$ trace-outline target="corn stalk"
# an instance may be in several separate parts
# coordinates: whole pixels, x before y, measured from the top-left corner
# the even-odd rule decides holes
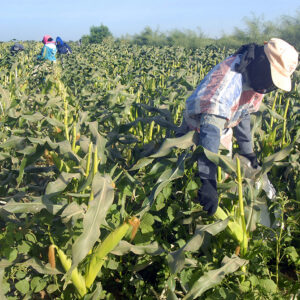
[[[242,189],[242,179],[240,165],[240,161],[237,157],[237,172],[238,194],[238,212],[237,216],[233,217],[228,214],[219,206],[214,216],[217,219],[224,220],[230,217],[228,224],[229,232],[234,239],[238,242],[240,247],[242,256],[243,256],[247,253],[248,243],[248,234],[246,228],[246,224],[245,220],[244,209]]]
[[[287,117],[288,107],[289,109],[290,98],[288,98],[285,108],[284,114],[283,118],[284,118],[283,126],[282,139],[282,147],[286,146],[285,145],[285,141],[286,129]]]
[[[248,240],[246,226],[244,211],[243,195],[242,186],[242,179],[240,165],[240,161],[238,157],[236,158],[237,164],[237,175],[238,187],[239,205],[238,204],[239,211],[238,216],[240,220],[242,228],[243,235],[242,239],[242,243],[241,244],[240,243],[242,256],[245,256],[248,246]]]

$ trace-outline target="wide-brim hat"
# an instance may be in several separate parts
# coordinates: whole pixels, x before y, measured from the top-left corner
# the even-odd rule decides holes
[[[286,91],[291,91],[291,75],[295,70],[298,64],[298,53],[295,48],[288,43],[281,39],[276,38],[272,38],[269,42],[265,43],[264,48],[265,53],[270,63],[271,69],[271,74],[273,83],[279,88]]]

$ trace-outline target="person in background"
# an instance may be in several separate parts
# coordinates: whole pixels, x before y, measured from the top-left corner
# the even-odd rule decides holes
[[[10,49],[11,54],[14,55],[19,52],[22,51],[24,51],[24,47],[23,45],[19,43],[15,43]]]
[[[298,64],[298,53],[295,48],[281,39],[273,38],[263,45],[249,44],[241,46],[236,53],[228,57],[216,66],[206,75],[186,102],[182,125],[178,129],[176,136],[181,136],[189,130],[197,130],[199,134],[199,145],[212,152],[217,153],[219,149],[221,136],[224,131],[231,128],[239,147],[239,154],[249,159],[252,167],[257,169],[258,165],[257,157],[253,150],[250,123],[250,113],[257,112],[265,94],[278,88],[287,91],[291,91],[291,76]],[[217,166],[213,163],[202,153],[198,158],[198,170],[202,185],[198,192],[197,202],[201,204],[208,215],[213,215],[218,207],[217,180],[216,182]]]
[[[70,47],[67,43],[63,42],[63,40],[59,37],[57,37],[56,40],[56,44],[57,50],[59,54],[68,54],[72,53],[72,51]]]
[[[57,51],[56,47],[55,42],[50,35],[45,35],[42,41],[44,45],[41,51],[40,55],[37,56],[37,59],[42,60],[47,60],[51,61],[56,62],[56,55]]]

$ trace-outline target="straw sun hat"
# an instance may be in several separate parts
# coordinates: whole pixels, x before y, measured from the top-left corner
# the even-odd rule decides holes
[[[288,43],[281,39],[276,38],[272,38],[269,42],[265,43],[264,48],[265,53],[270,63],[271,69],[271,74],[273,83],[279,88],[286,91],[291,91],[291,75],[295,70],[298,64],[298,53],[295,48]]]

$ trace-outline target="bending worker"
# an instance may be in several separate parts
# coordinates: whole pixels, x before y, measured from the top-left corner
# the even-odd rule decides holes
[[[181,134],[189,130],[197,130],[199,134],[199,144],[210,151],[216,153],[219,149],[222,129],[231,128],[239,146],[239,153],[250,160],[252,167],[257,168],[258,164],[256,155],[253,151],[250,123],[250,113],[257,111],[265,94],[279,88],[285,91],[291,91],[291,76],[298,64],[298,53],[295,48],[283,40],[277,38],[273,38],[264,45],[250,44],[244,45],[234,54],[215,66],[204,78],[192,94],[187,100],[182,124],[177,134]],[[203,152],[198,159],[198,169],[202,185],[198,192],[198,200],[208,215],[212,215],[216,212],[218,205],[218,198],[216,177],[217,171],[217,166],[209,160]]]
[[[57,50],[59,54],[68,54],[72,53],[72,51],[69,45],[65,42],[58,36],[56,39],[56,44]]]
[[[55,43],[51,36],[47,35],[45,35],[42,41],[44,45],[41,51],[40,55],[37,56],[37,59],[42,60],[47,60],[51,61],[56,62],[56,56],[55,56],[57,51]]]

